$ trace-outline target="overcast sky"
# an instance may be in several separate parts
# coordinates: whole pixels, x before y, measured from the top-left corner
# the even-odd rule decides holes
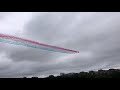
[[[14,35],[25,38],[37,41],[48,44],[76,50],[80,52],[79,54],[67,54],[55,52],[46,51],[38,49],[28,48],[28,47],[5,44],[0,42],[0,77],[21,77],[25,76],[29,77],[34,76],[43,77],[52,74],[57,75],[61,73],[66,73],[75,72],[86,71],[102,69],[116,68],[120,68],[120,17],[120,13],[118,12],[0,12],[0,33]]]

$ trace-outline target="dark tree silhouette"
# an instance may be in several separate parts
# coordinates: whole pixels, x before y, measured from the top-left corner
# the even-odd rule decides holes
[[[108,70],[104,70],[92,71],[86,72],[74,73],[70,73],[66,74],[62,73],[58,76],[54,77],[56,76],[51,75],[48,77],[45,78],[120,78],[120,69],[110,69]]]
[[[83,72],[77,73],[67,73],[69,74],[60,73],[60,75],[58,76],[51,75],[48,77],[44,77],[47,78],[120,78],[120,69],[116,69],[102,70],[103,69],[96,71]],[[37,77],[31,77],[34,78],[39,78]],[[26,78],[28,77],[24,77],[22,78]]]

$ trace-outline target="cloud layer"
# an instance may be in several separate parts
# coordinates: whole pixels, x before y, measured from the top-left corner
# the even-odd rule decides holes
[[[41,50],[34,49],[21,46],[10,45],[8,44],[0,43],[0,77],[9,77],[38,76],[40,77],[45,76],[51,74],[58,74],[64,72],[64,73],[75,72],[94,70],[102,69],[115,68],[120,68],[119,64],[120,62],[120,57],[119,52],[120,54],[120,48],[119,44],[120,44],[119,36],[120,30],[119,31],[120,25],[119,26],[120,20],[120,13],[118,12],[35,12],[31,13],[27,12],[21,12],[17,13],[13,12],[9,13],[2,13],[1,11],[0,16],[0,33],[12,34],[18,36],[30,39],[41,42],[66,48],[74,49],[80,51],[80,53],[78,54],[67,54],[52,52]]]

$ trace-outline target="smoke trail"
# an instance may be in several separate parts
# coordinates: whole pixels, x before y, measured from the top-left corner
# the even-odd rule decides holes
[[[57,52],[68,53],[80,53],[78,51],[67,49],[55,46],[44,44],[30,40],[25,39],[18,37],[12,36],[10,35],[0,34],[0,42],[12,44],[25,46],[34,48],[46,50],[51,51]]]

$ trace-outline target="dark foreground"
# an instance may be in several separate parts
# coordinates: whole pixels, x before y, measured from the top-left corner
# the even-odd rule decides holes
[[[51,75],[48,77],[45,78],[120,78],[120,69],[110,69],[108,70],[104,70],[92,71],[86,72],[74,73],[70,73],[66,74],[62,73],[58,76]],[[37,77],[31,77],[34,78],[39,78]],[[25,76],[24,78],[26,78]]]

